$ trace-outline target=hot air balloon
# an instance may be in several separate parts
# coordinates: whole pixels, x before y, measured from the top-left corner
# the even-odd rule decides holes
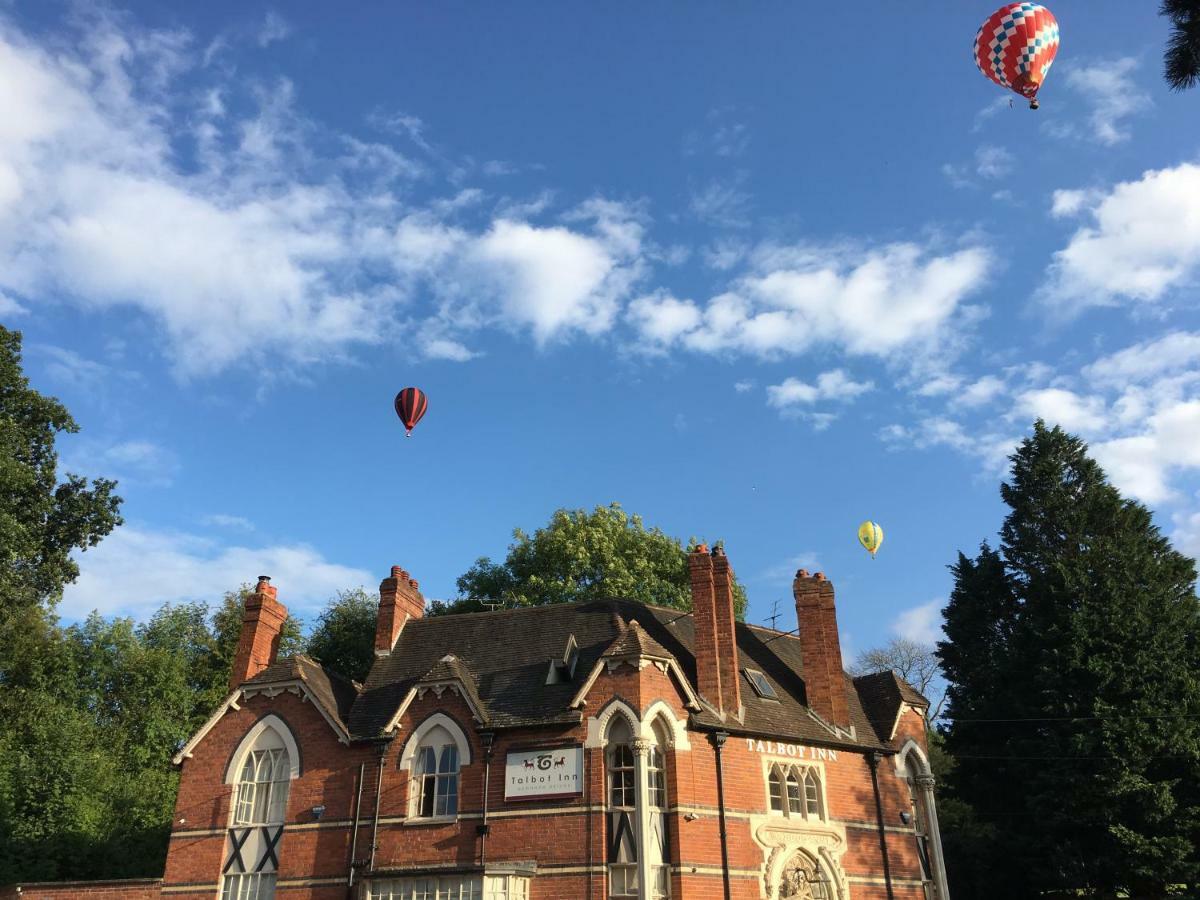
[[[991,81],[1028,99],[1032,110],[1039,107],[1037,95],[1059,48],[1059,26],[1054,16],[1046,7],[1030,2],[1009,3],[994,12],[981,26],[975,38],[974,55],[977,67]]]
[[[427,397],[423,391],[414,387],[407,387],[397,394],[394,403],[395,411],[403,423],[406,429],[406,436],[411,436],[412,430],[424,415],[428,407]]]
[[[871,521],[865,521],[858,527],[858,539],[864,548],[870,552],[872,559],[883,542],[883,530],[878,524]]]

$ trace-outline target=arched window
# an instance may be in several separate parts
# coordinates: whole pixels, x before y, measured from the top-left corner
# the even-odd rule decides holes
[[[772,766],[769,773],[768,780],[770,809],[774,812],[784,813],[783,784],[780,766]]]
[[[423,818],[457,816],[458,808],[459,758],[457,741],[444,726],[436,725],[424,734],[417,748],[413,769],[414,815]]]
[[[284,826],[291,777],[297,771],[295,743],[281,721],[274,717],[268,717],[251,729],[231,764],[236,769],[230,827],[227,839],[227,858],[222,875],[221,892],[222,900],[270,900],[274,897],[280,833]]]
[[[650,730],[654,740],[646,750],[647,788],[645,823],[647,832],[646,849],[650,897],[654,900],[664,900],[670,896],[669,842],[667,827],[668,798],[665,748],[669,746],[669,731],[662,719],[655,719]]]
[[[933,876],[930,856],[929,837],[927,826],[927,813],[922,795],[917,786],[919,777],[924,774],[915,753],[909,752],[906,757],[905,764],[918,854],[924,880],[932,880]]]
[[[609,813],[609,897],[638,897],[638,859],[636,835],[637,779],[632,730],[624,716],[617,714],[612,717],[607,736],[606,760]]]
[[[777,764],[771,767],[768,773],[768,794],[770,811],[789,817],[822,822],[825,818],[819,770],[815,767]]]
[[[264,730],[251,751],[247,753],[237,782],[233,822],[234,826],[280,824],[284,821],[290,779],[288,754],[278,733],[272,727]]]
[[[803,853],[798,852],[788,861],[781,875],[778,893],[780,900],[828,900],[831,896],[828,879],[816,862]]]

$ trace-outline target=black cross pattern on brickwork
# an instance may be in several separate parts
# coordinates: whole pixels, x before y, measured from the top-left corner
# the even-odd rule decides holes
[[[246,871],[241,852],[253,829],[244,829],[239,836],[238,830],[230,829],[231,853],[222,871],[222,874],[228,873],[236,861],[237,867],[236,872],[241,873]]]
[[[269,827],[264,826],[262,829],[264,840],[264,853],[255,871],[259,872],[263,871],[269,860],[273,865],[273,870],[278,869],[279,864],[276,852],[276,848],[282,835],[283,827],[277,828],[273,836]]]
[[[634,833],[633,825],[629,812],[620,810],[609,813],[610,840],[608,850],[608,859],[609,863],[624,862],[632,863],[637,861],[637,844]],[[625,858],[623,850],[628,853],[629,858]]]

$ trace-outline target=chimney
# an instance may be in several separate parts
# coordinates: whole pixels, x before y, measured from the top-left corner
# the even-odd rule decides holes
[[[850,725],[845,676],[842,662],[832,583],[821,572],[811,576],[805,569],[797,571],[793,586],[803,661],[803,674],[809,707],[831,724],[846,727]]]
[[[692,595],[695,639],[694,646],[699,694],[723,716],[729,714],[740,717],[741,709],[732,591],[732,572],[723,551],[718,548],[710,553],[706,545],[700,544],[690,553],[688,561]]]
[[[287,608],[277,601],[277,589],[271,585],[269,576],[259,576],[254,592],[246,597],[241,632],[230,678],[231,691],[261,672],[275,661],[282,627],[287,617]]]
[[[418,582],[399,566],[392,566],[390,576],[380,583],[380,599],[375,642],[375,656],[388,656],[408,619],[423,617],[425,602],[418,588]]]

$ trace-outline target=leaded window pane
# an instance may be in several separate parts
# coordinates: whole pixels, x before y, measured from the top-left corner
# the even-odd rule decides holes
[[[652,808],[666,809],[667,801],[663,753],[656,747],[652,747],[649,752],[647,765],[648,769],[649,804]]]
[[[638,897],[638,888],[637,865],[610,865],[610,897]]]
[[[805,802],[805,812],[807,818],[821,818],[820,799],[820,789],[816,774],[810,769],[805,772],[804,780]]]
[[[636,804],[636,776],[632,749],[627,745],[616,745],[610,749],[609,758],[610,806],[616,808],[634,809]]]
[[[286,751],[282,749],[251,751],[242,769],[242,777],[237,786],[237,795],[234,805],[234,825],[259,824],[276,824],[284,822],[289,784],[289,763]]]
[[[786,786],[789,814],[798,814],[802,813],[800,786],[795,769],[789,769],[787,773],[786,782]]]
[[[782,780],[778,768],[773,767],[770,771],[768,779],[770,808],[773,812],[784,812],[783,791]]]
[[[222,900],[272,900],[275,893],[275,874],[246,873],[225,876],[222,883]]]

